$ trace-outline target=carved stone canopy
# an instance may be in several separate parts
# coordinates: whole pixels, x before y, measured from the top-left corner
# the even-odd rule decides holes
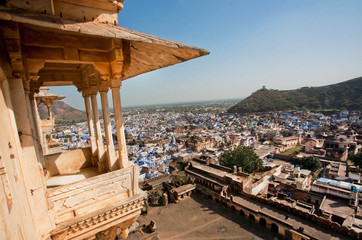
[[[31,90],[37,91],[41,85],[50,86],[74,85],[81,91],[95,87],[112,87],[112,85],[120,85],[123,80],[148,72],[209,54],[207,50],[138,32],[114,25],[96,22],[83,22],[72,19],[67,19],[56,16],[33,13],[11,12],[0,9],[0,37],[4,39],[12,65],[13,75],[24,76],[29,83],[24,84]],[[89,85],[89,78],[96,78],[97,84]]]
[[[41,101],[42,102],[49,107],[52,105],[54,100],[61,100],[65,98],[65,96],[59,95],[52,93],[49,92],[49,89],[50,88],[42,86],[44,87],[40,87],[39,91],[40,92],[35,95],[38,105]]]

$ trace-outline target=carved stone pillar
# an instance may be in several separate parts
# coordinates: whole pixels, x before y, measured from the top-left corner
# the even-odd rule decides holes
[[[53,116],[52,117],[51,105],[53,104],[53,100],[51,99],[44,98],[43,100],[42,98],[42,102],[47,106],[48,112],[48,118],[51,120]]]
[[[42,144],[41,127],[39,114],[35,98],[33,92],[25,91],[25,95],[26,99],[27,107],[29,110],[30,120],[32,127],[32,133],[34,137],[34,144],[36,151],[38,160],[41,164],[44,169],[45,167],[44,157],[43,155]]]
[[[102,136],[101,132],[101,128],[99,118],[98,106],[97,101],[96,94],[92,94],[91,97],[92,108],[94,127],[95,127],[96,145],[97,143],[98,166],[99,172],[102,173],[106,172],[106,168],[104,162],[105,158],[104,157],[104,148]]]
[[[117,225],[112,227],[111,227],[108,229],[104,231],[100,232],[95,235],[95,239],[98,240],[115,240],[116,238],[116,236],[118,227]]]
[[[51,105],[46,105],[48,109],[48,115],[49,119],[52,119],[52,116]]]
[[[32,154],[35,152],[37,160],[43,160],[42,156],[40,157],[40,153],[37,152],[38,148],[34,145],[38,144],[33,140],[37,138],[37,132],[35,132],[34,119],[31,111],[31,107],[29,93],[28,91],[24,91],[23,80],[19,78],[17,79],[12,79],[9,81],[9,85],[11,92],[11,99],[13,103],[13,109],[15,116],[20,138],[21,145],[24,150],[28,151]],[[32,149],[30,148],[35,147]]]
[[[33,221],[28,224],[41,222],[43,224],[35,224],[35,227],[40,234],[47,232],[51,229],[51,224],[47,217],[48,213],[45,191],[45,184],[42,177],[42,168],[39,167],[40,163],[39,163],[34,145],[34,137],[31,125],[31,117],[29,113],[29,106],[27,102],[22,79],[17,78],[3,81],[1,87],[8,111],[8,117],[11,122],[11,125],[2,126],[5,128],[10,128],[12,132],[12,141],[7,142],[12,151],[11,161],[13,165],[14,177],[15,182],[23,182],[20,188],[16,189],[20,193],[22,189],[26,191],[22,199],[18,204],[22,204],[21,209],[25,209],[20,212],[25,214],[26,209],[30,209],[30,215]],[[9,135],[5,135],[1,137],[9,137]]]
[[[34,113],[34,120],[37,132],[38,137],[38,141],[41,147],[41,152],[43,147],[42,132],[41,125],[41,121],[39,113],[37,100],[34,98],[32,99],[31,100],[31,106]]]
[[[112,94],[114,111],[117,135],[118,148],[119,156],[119,160],[120,168],[126,168],[129,164],[128,160],[128,156],[126,144],[124,128],[122,114],[121,103],[120,92],[120,88],[119,86],[117,87],[112,87]]]
[[[125,221],[120,224],[119,225],[119,226],[121,230],[121,234],[120,234],[123,239],[127,239],[129,232],[129,227],[137,220],[138,216],[136,217],[135,217]]]
[[[128,235],[129,235],[129,231],[128,227],[123,227],[125,228],[121,228],[121,236],[123,239],[127,239]]]
[[[49,153],[47,142],[47,140],[46,135],[47,137],[46,131],[42,130],[42,136],[41,141],[42,139],[42,145],[43,153],[44,155],[48,155]]]
[[[114,146],[112,134],[112,128],[110,118],[109,108],[107,96],[107,92],[105,91],[101,91],[100,94],[101,96],[102,108],[104,125],[106,137],[107,155],[108,169],[109,171],[113,171],[119,169],[115,155],[115,151]]]
[[[85,95],[84,98],[86,112],[88,125],[90,142],[91,144],[92,156],[92,160],[93,166],[97,166],[97,143],[96,143],[94,127],[92,116],[91,107],[89,97],[88,95]]]

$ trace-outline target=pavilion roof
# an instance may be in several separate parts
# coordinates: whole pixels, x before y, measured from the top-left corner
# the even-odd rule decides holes
[[[43,51],[36,50],[44,46],[54,51],[59,49],[52,49],[52,38],[57,38],[61,39],[61,36],[67,36],[62,44],[64,44],[64,49],[70,46],[70,51],[64,51],[63,56],[70,52],[74,56],[78,50],[78,62],[73,60],[69,64],[77,63],[82,64],[82,52],[86,51],[90,51],[88,47],[75,47],[76,51],[73,51],[72,47],[71,36],[83,36],[83,38],[99,40],[99,44],[93,44],[94,58],[87,56],[86,63],[93,62],[103,62],[97,66],[101,66],[106,69],[103,73],[101,67],[96,67],[100,72],[101,75],[111,75],[116,72],[122,81],[123,80],[151,71],[186,61],[195,58],[210,54],[207,50],[189,45],[147,34],[135,31],[119,26],[91,21],[87,22],[82,22],[77,20],[63,18],[56,16],[36,13],[9,11],[5,9],[0,9],[0,19],[19,24],[20,34],[24,39],[20,39],[23,45],[22,49],[29,58],[35,54],[36,56],[34,62],[38,62],[39,56]],[[123,54],[119,60],[116,52],[108,50],[118,44],[123,48],[128,44],[128,50],[123,50]],[[109,64],[102,59],[114,58],[110,65],[112,69],[109,74],[104,72],[109,70],[105,63]],[[59,59],[53,59],[63,54],[54,54],[50,62],[53,64],[59,64]],[[108,40],[112,41],[111,47],[103,45]],[[27,61],[30,68],[33,59],[28,59]],[[123,67],[126,59],[127,61],[127,67]],[[100,51],[98,53],[96,47],[99,47]],[[124,53],[128,53],[128,60]],[[83,44],[87,41],[79,41]],[[52,54],[44,54],[45,57]],[[30,69],[29,74],[33,74]],[[32,42],[26,42],[31,39]],[[123,61],[119,66],[117,64]],[[48,84],[49,87],[54,84]]]
[[[61,100],[65,98],[65,96],[60,95],[52,93],[49,92],[49,88],[44,86],[42,87],[40,87],[39,92],[36,94],[35,95],[36,98],[40,98],[44,99],[47,98],[53,100]]]

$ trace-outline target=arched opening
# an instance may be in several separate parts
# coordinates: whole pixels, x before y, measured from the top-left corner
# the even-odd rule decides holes
[[[275,233],[279,233],[279,227],[274,223],[272,223],[271,226],[271,231]]]
[[[227,207],[227,203],[223,201],[223,203],[222,201],[223,206]]]
[[[243,217],[245,217],[246,214],[245,213],[242,209],[240,209],[239,214]]]
[[[220,200],[217,198],[214,200],[218,203],[220,203]]]
[[[265,227],[266,227],[266,220],[264,218],[260,218],[259,223],[261,225]]]
[[[249,214],[249,219],[254,222],[255,220],[255,216],[253,214]]]
[[[236,212],[236,208],[233,206],[232,205],[231,210],[234,212]]]
[[[288,240],[292,240],[293,239],[293,235],[292,234],[289,230],[285,230],[285,233],[284,238]]]

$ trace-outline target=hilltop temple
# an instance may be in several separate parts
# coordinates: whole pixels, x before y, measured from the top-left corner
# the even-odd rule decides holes
[[[118,26],[118,14],[123,8],[123,0],[90,0],[86,1],[72,0],[6,0],[0,2],[0,137],[0,203],[0,235],[5,239],[114,239],[119,228],[123,238],[127,238],[128,228],[140,215],[146,195],[138,186],[138,167],[128,161],[122,116],[120,90],[123,81],[141,74],[209,54],[206,50],[131,30]],[[43,134],[47,131],[39,118],[38,105],[41,100],[49,107],[49,125],[54,124],[49,105],[52,101],[52,97],[39,94],[41,88],[52,86],[75,86],[83,97],[87,116],[91,147],[64,152],[50,152]],[[112,92],[118,145],[118,152],[114,147],[107,93]],[[102,137],[97,98],[100,93],[105,133],[105,143]]]

